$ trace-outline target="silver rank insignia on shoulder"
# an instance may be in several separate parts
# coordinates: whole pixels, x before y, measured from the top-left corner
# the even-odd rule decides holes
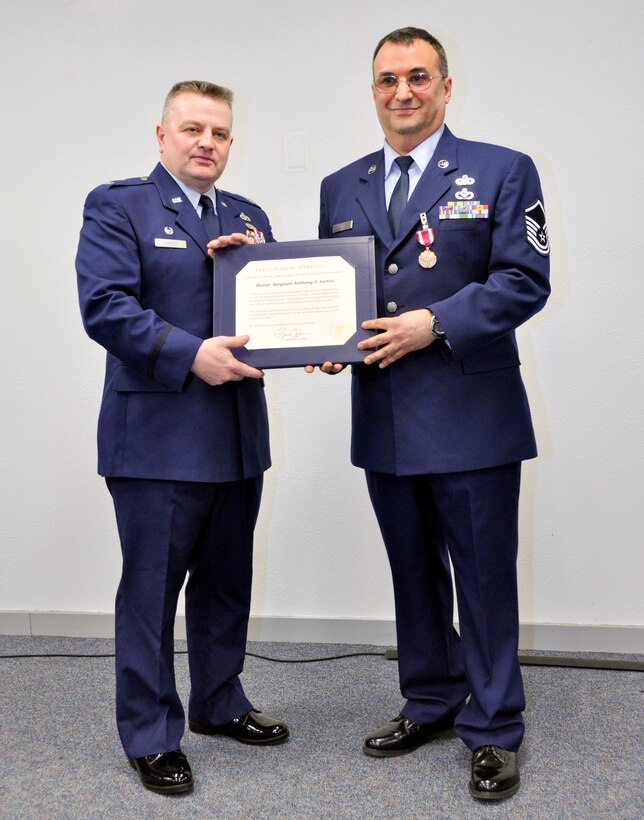
[[[241,219],[242,219],[245,221],[250,223],[252,219],[243,212],[242,211],[239,215]]]
[[[168,226],[167,225],[164,229],[164,233],[167,235],[172,235],[174,232],[172,227]]]
[[[372,175],[376,170],[377,165],[372,165],[368,170],[367,174]]]

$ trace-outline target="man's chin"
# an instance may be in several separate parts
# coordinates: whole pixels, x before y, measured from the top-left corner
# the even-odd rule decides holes
[[[201,189],[206,190],[219,178],[220,173],[215,173],[215,170],[212,166],[209,170],[203,169],[200,173],[198,170],[192,172],[190,176],[193,181],[192,186],[196,188],[198,187]]]

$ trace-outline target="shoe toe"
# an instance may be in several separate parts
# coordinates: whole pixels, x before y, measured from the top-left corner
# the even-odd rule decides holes
[[[189,725],[190,730],[196,733],[211,735],[225,735],[243,743],[252,744],[275,744],[285,741],[290,735],[287,725],[283,722],[257,711],[252,710],[222,725],[203,724],[190,720]]]
[[[417,724],[403,716],[399,716],[391,721],[368,736],[363,744],[363,751],[367,754],[375,756],[391,756],[403,754],[413,751],[433,737],[428,727]]]
[[[246,742],[269,743],[285,740],[289,734],[288,727],[283,722],[257,711],[252,711],[232,722]]]
[[[516,793],[520,785],[520,775],[516,760],[516,753],[493,745],[487,745],[475,749],[472,756],[472,771],[469,786],[470,793],[476,798],[491,800],[508,797]]]
[[[150,790],[163,793],[177,793],[187,791],[193,787],[193,778],[191,769],[186,757],[180,750],[162,753],[154,755],[149,755],[130,760],[130,765],[136,770],[143,785]]]

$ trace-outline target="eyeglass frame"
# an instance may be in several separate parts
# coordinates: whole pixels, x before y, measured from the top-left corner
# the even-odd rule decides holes
[[[395,93],[399,86],[400,82],[405,82],[411,91],[424,91],[431,87],[432,80],[437,78],[446,79],[444,75],[426,75],[429,81],[427,85],[421,88],[414,89],[409,83],[409,79],[415,74],[425,74],[425,72],[420,71],[416,72],[413,72],[405,77],[400,78],[392,74],[385,74],[378,79],[381,80],[391,77],[395,78],[396,82],[395,87],[382,89],[378,85],[378,81],[374,77],[373,86],[379,93],[384,94]]]

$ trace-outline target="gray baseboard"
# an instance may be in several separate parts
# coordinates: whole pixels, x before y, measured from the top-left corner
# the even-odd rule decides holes
[[[266,617],[251,617],[249,628],[249,640],[273,642],[332,643],[356,645],[396,646],[394,620],[382,620],[325,618]],[[521,624],[520,649],[527,650],[644,654],[644,628],[636,626],[557,624]],[[113,613],[78,612],[40,612],[0,611],[0,634],[9,635],[111,638],[114,634]],[[179,616],[176,623],[176,638],[185,638],[185,617]]]

